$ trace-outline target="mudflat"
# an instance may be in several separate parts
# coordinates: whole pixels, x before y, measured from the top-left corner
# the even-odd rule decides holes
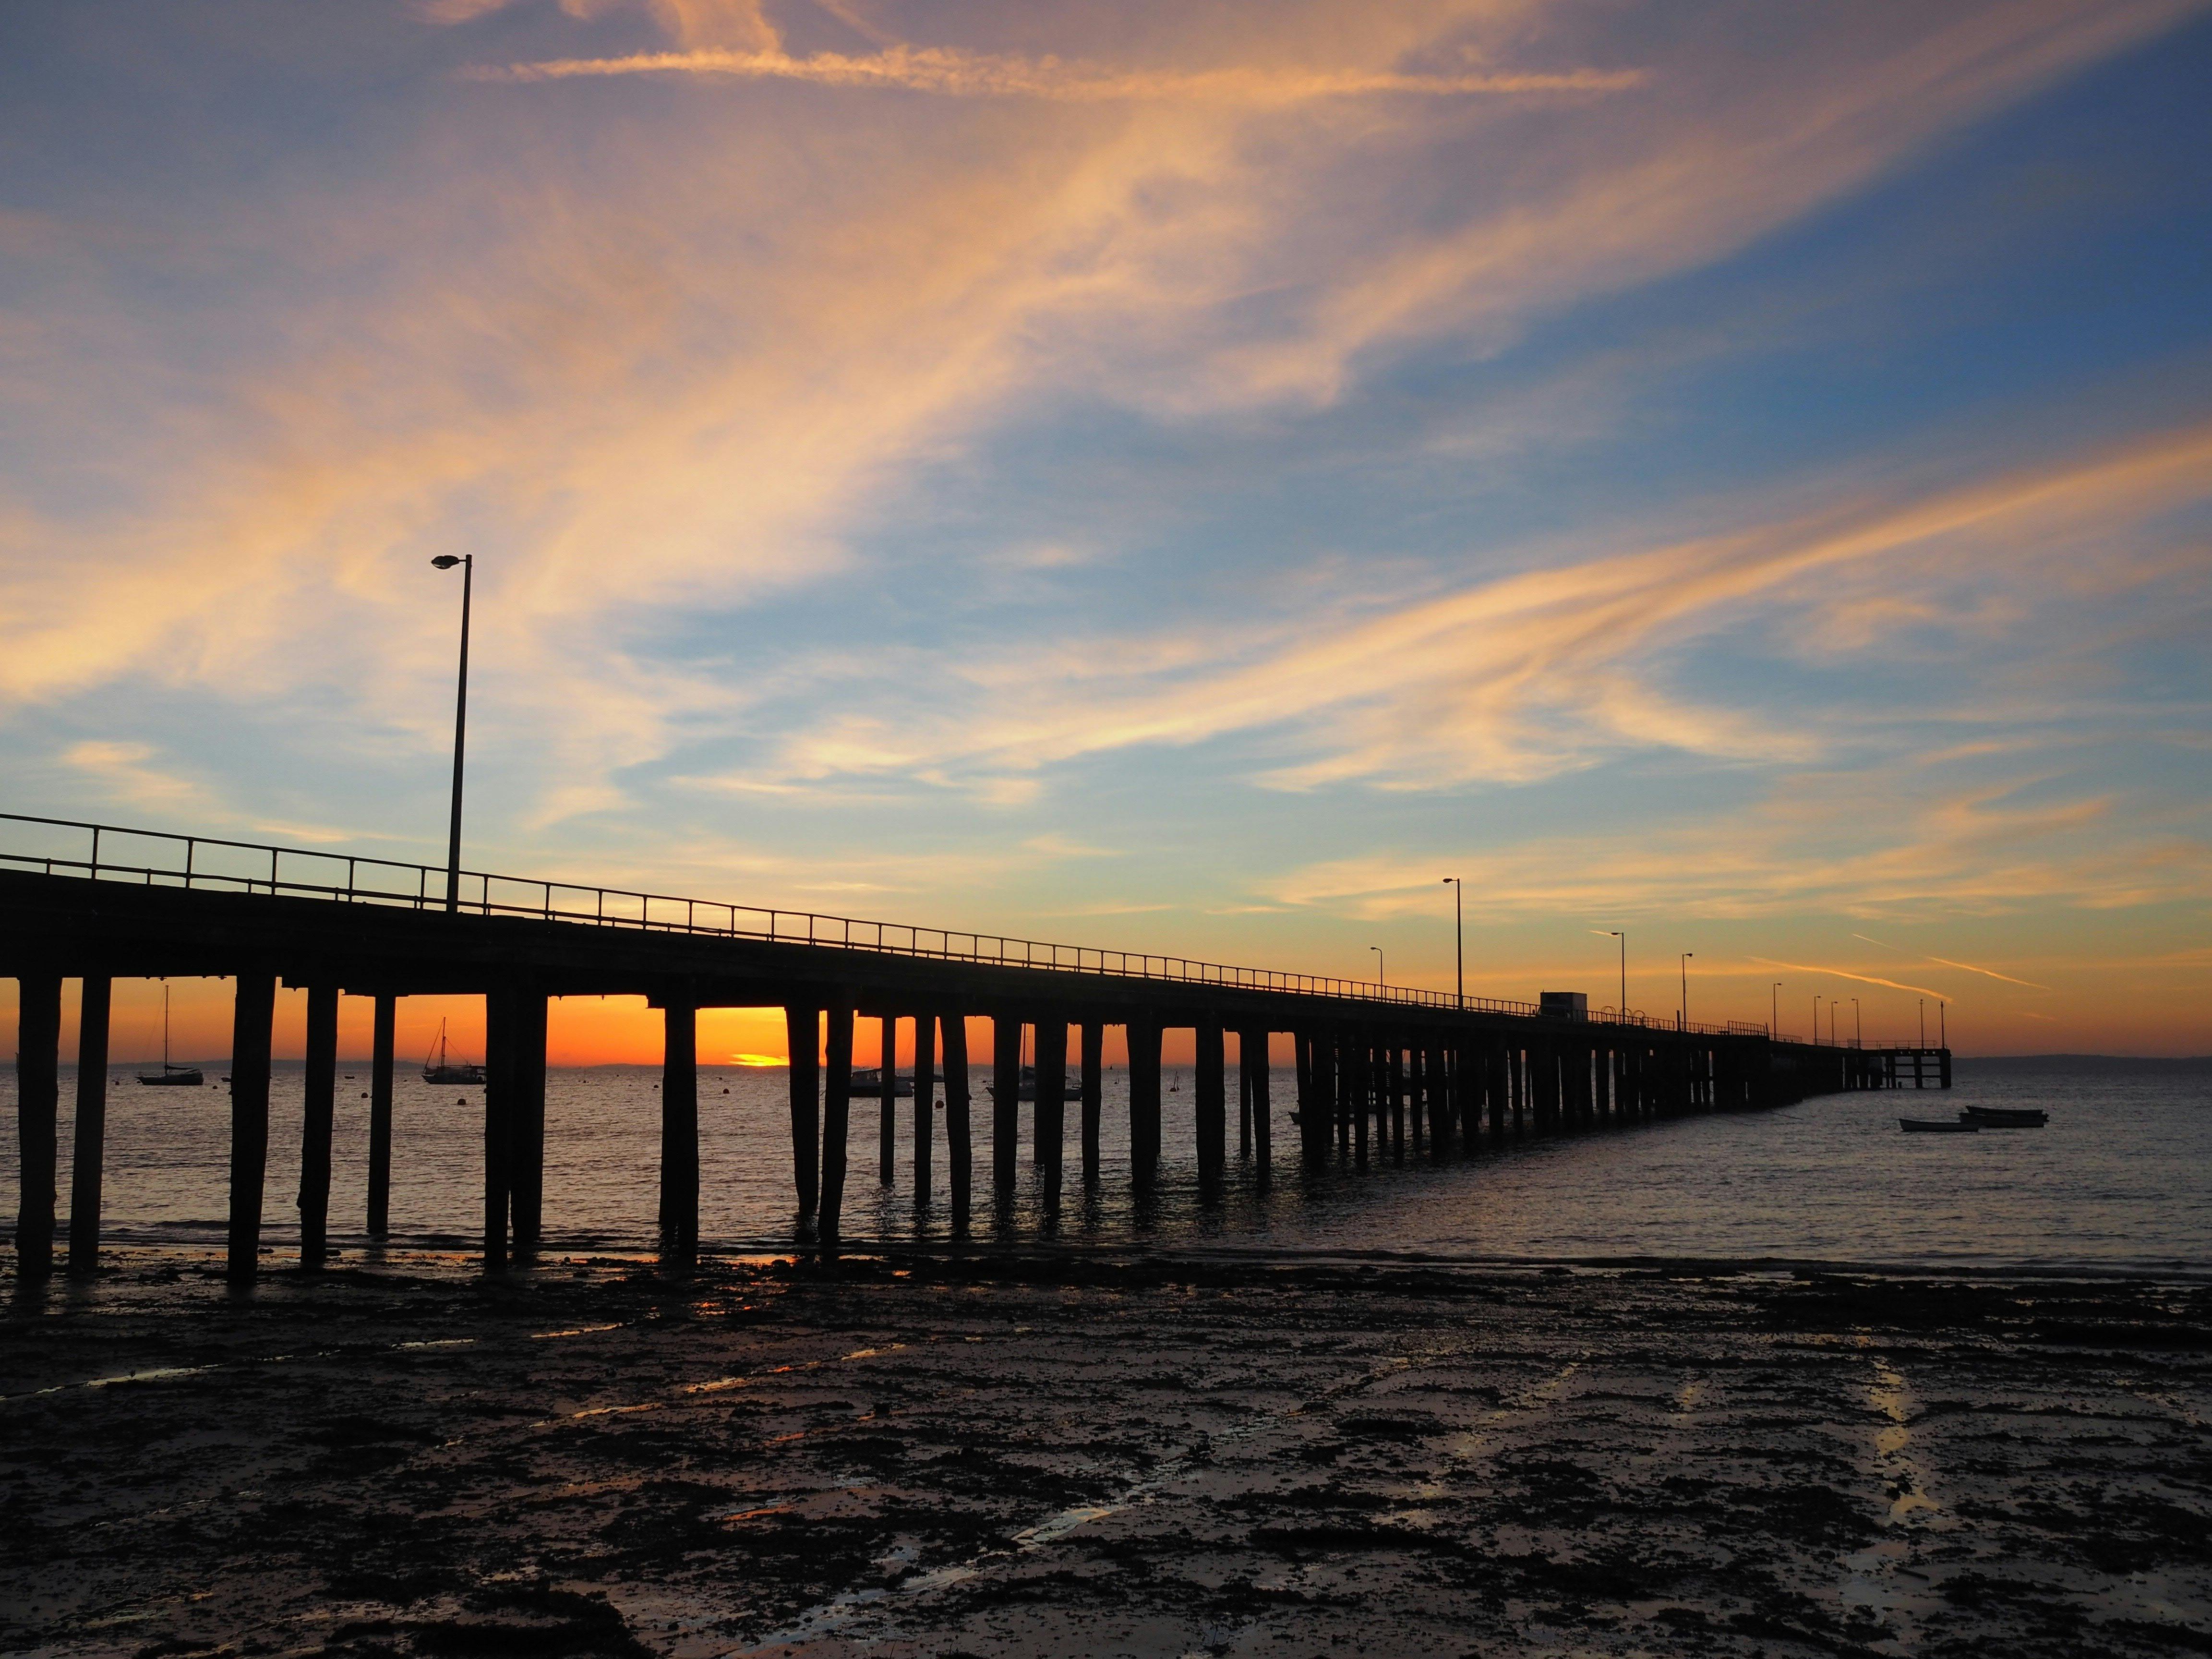
[[[135,1252],[90,1282],[15,1291],[0,1350],[1,1647],[51,1654],[602,1655],[1795,1654],[2174,1655],[2212,1650],[2212,1289],[2186,1283],[1968,1282],[1842,1272],[1748,1273],[1719,1265],[1576,1271],[1090,1255],[714,1261],[681,1275],[630,1261],[558,1261],[487,1282],[458,1262],[419,1256],[227,1292],[207,1258]]]

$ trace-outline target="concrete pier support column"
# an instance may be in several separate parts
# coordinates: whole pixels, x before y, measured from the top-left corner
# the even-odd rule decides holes
[[[1016,1159],[1018,1155],[1019,1090],[1022,1021],[1018,1014],[1002,1012],[994,1015],[993,1114],[994,1182],[1000,1188],[1012,1188],[1016,1180]]]
[[[917,1206],[925,1205],[930,1197],[933,1178],[933,1152],[935,1115],[937,1022],[933,1015],[921,1012],[914,1018],[914,1110],[912,1115],[914,1139],[914,1198]]]
[[[820,1042],[817,1009],[811,1004],[786,1006],[788,1103],[793,1173],[797,1202],[802,1225],[817,1212],[819,1188],[820,1103]]]
[[[660,1249],[663,1257],[688,1261],[696,1255],[699,1226],[700,1172],[696,1075],[696,1010],[690,1003],[670,1000],[664,1008],[665,1042],[661,1097]]]
[[[112,982],[106,976],[87,976],[82,980],[68,1259],[71,1271],[89,1271],[97,1267],[103,1194],[104,1151]]]
[[[1225,1168],[1226,1130],[1225,1051],[1224,1027],[1217,1018],[1201,1018],[1196,1025],[1194,1107],[1199,1180],[1202,1193],[1218,1190]]]
[[[58,975],[26,975],[19,976],[19,1028],[17,1054],[19,1198],[15,1235],[19,1279],[28,1282],[52,1275],[55,1241],[58,1167],[58,1053],[62,981]]]
[[[1376,1046],[1370,1038],[1364,1038],[1354,1046],[1353,1060],[1354,1073],[1352,1104],[1353,1109],[1353,1152],[1357,1166],[1364,1169],[1368,1162],[1370,1127],[1376,1112]]]
[[[1062,1176],[1065,1133],[1065,1100],[1067,1073],[1067,1022],[1056,1013],[1035,1024],[1034,1158],[1043,1173],[1049,1189],[1057,1190]]]
[[[334,984],[316,984],[308,988],[303,1074],[301,1155],[297,1201],[301,1269],[313,1272],[324,1268],[328,1256],[328,1213],[331,1172],[339,991]]]
[[[1097,1021],[1085,1021],[1080,1027],[1081,1146],[1084,1185],[1097,1186],[1101,1178],[1100,1140],[1103,1114],[1103,1024]]]
[[[947,1146],[954,1235],[963,1235],[969,1227],[973,1174],[972,1125],[969,1067],[965,1016],[956,1010],[941,1013]]]
[[[1493,1043],[1486,1046],[1485,1051],[1486,1089],[1489,1107],[1489,1123],[1492,1142],[1503,1142],[1508,1132],[1508,1116],[1510,1109],[1511,1096],[1507,1054],[1503,1046]]]
[[[257,1274],[267,1153],[270,1066],[275,978],[268,974],[246,973],[236,979],[231,1060],[231,1133],[226,1276],[234,1284],[250,1283]]]
[[[880,1018],[880,1054],[878,1097],[878,1181],[886,1188],[895,1183],[895,1151],[896,1097],[896,1050],[897,1018],[888,1014]]]
[[[1334,1036],[1327,1027],[1300,1034],[1299,1138],[1302,1160],[1310,1170],[1325,1164],[1329,1154],[1335,1110]]]
[[[1395,1037],[1390,1044],[1387,1058],[1387,1085],[1389,1093],[1389,1111],[1392,1159],[1402,1162],[1407,1155],[1408,1140],[1407,1050]]]
[[[1237,1091],[1245,1102],[1245,1116],[1252,1127],[1252,1151],[1263,1187],[1267,1180],[1267,1158],[1274,1151],[1274,1103],[1271,1100],[1273,1079],[1267,1066],[1267,1030],[1263,1026],[1247,1026],[1237,1035]]]
[[[1249,1158],[1251,1153],[1252,1121],[1249,1073],[1243,1064],[1243,1035],[1239,1033],[1240,1053],[1237,1076],[1237,1097],[1238,1150],[1240,1158]]]
[[[396,995],[380,992],[374,1000],[366,1231],[372,1240],[381,1242],[388,1236],[396,1030]]]
[[[486,1273],[502,1272],[508,1261],[512,1194],[513,1105],[517,997],[512,988],[501,987],[485,994],[485,1081],[483,1090],[483,1265]]]
[[[1257,1181],[1262,1191],[1271,1183],[1272,1136],[1272,1075],[1269,1057],[1270,1032],[1263,1028],[1247,1029],[1240,1036],[1240,1064],[1249,1099]]]
[[[827,1012],[825,1091],[823,1107],[817,1239],[824,1250],[834,1249],[840,1237],[842,1206],[848,1170],[854,1016],[850,993],[842,991],[832,999]]]
[[[1148,1015],[1132,1018],[1126,1027],[1129,1063],[1130,1124],[1133,1179],[1140,1188],[1156,1181],[1162,1144],[1162,1030],[1157,1020]]]
[[[1424,1046],[1416,1046],[1407,1050],[1407,1137],[1409,1154],[1417,1159],[1425,1154],[1433,1139],[1433,1110],[1428,1099],[1429,1079],[1428,1051]]]
[[[539,989],[532,988],[517,995],[512,1059],[509,1171],[510,1207],[514,1248],[518,1255],[533,1254],[542,1243],[548,1000]]]
[[[1364,1109],[1361,1097],[1364,1087],[1364,1040],[1347,1033],[1339,1033],[1334,1068],[1336,1082],[1334,1117],[1337,1153],[1341,1158],[1349,1157],[1352,1152],[1355,1123]],[[1364,1133],[1359,1139],[1364,1147]]]

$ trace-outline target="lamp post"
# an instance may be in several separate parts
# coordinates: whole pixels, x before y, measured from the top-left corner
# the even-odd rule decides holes
[[[1443,884],[1453,885],[1455,889],[1455,932],[1456,1005],[1463,1010],[1465,1006],[1463,956],[1463,884],[1459,878],[1443,878]]]
[[[1782,981],[1773,981],[1771,988],[1771,1012],[1769,1034],[1771,1042],[1775,1038],[1778,1030],[1778,990]]]
[[[1680,1011],[1678,1014],[1678,1029],[1686,1030],[1686,962],[1693,956],[1693,952],[1680,952],[1679,963],[1681,979],[1681,993]]]
[[[1923,1049],[1926,1048],[1924,1016],[1925,1000],[1923,996],[1918,1000],[1919,1047]]]
[[[1817,994],[1812,998],[1813,1012],[1813,1042],[1817,1047],[1820,1042],[1818,1011],[1821,997]]]
[[[1863,1018],[1861,1014],[1860,1000],[1855,997],[1852,1000],[1854,1007],[1855,1021],[1855,1045],[1863,1048]]]
[[[1943,1000],[1939,1000],[1939,1046],[1948,1049],[1947,1005]]]
[[[1620,941],[1620,969],[1619,1016],[1620,1021],[1626,1024],[1628,1013],[1626,994],[1626,938],[1625,930],[1607,930]]]
[[[1382,947],[1370,945],[1369,949],[1377,956],[1377,984],[1379,988],[1387,983],[1384,970],[1384,958]]]
[[[450,914],[458,910],[462,819],[465,720],[473,556],[444,555],[432,559],[433,567],[446,571],[459,564],[465,569],[459,649],[453,778],[450,810],[448,874],[446,908]]]

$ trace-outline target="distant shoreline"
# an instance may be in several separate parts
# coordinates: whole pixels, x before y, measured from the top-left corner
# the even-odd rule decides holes
[[[2070,1073],[2114,1072],[2159,1074],[2212,1072],[2212,1055],[2176,1057],[2130,1056],[2075,1054],[2032,1055],[1955,1056],[1954,1062],[1961,1069],[1987,1069]]]

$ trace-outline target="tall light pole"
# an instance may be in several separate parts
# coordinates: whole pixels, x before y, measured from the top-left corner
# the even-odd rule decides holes
[[[1863,1033],[1860,1004],[1860,1000],[1855,997],[1852,1000],[1854,1007],[1855,1019],[1855,1044],[1863,1048]]]
[[[1947,1004],[1939,999],[1939,1046],[1948,1049]]]
[[[1607,930],[1620,941],[1620,991],[1619,1016],[1622,1023],[1626,1023],[1628,1012],[1626,994],[1626,930]]]
[[[1458,1007],[1465,1009],[1463,956],[1463,884],[1459,878],[1443,878],[1443,884],[1453,885],[1455,889],[1455,930],[1456,998]]]
[[[1370,945],[1369,949],[1377,956],[1377,984],[1380,988],[1387,983],[1384,972],[1384,958],[1382,947]]]
[[[468,656],[472,586],[472,556],[444,555],[432,559],[433,567],[447,571],[459,564],[464,568],[464,592],[462,605],[453,776],[450,812],[448,874],[446,908],[451,914],[458,911],[462,822],[465,717],[468,677]]]
[[[1820,1042],[1818,1012],[1819,1005],[1822,998],[1817,994],[1812,998],[1813,1010],[1813,1039],[1814,1045],[1818,1046]]]
[[[1923,1049],[1926,1048],[1924,1016],[1925,1000],[1924,997],[1918,999],[1919,1047]]]
[[[1678,1015],[1678,1029],[1686,1030],[1686,963],[1695,953],[1685,951],[1680,953],[1679,964],[1681,976],[1681,994],[1680,1012]]]
[[[1771,989],[1771,1012],[1769,1033],[1770,1040],[1774,1040],[1778,1031],[1778,990],[1782,981],[1773,981]]]

